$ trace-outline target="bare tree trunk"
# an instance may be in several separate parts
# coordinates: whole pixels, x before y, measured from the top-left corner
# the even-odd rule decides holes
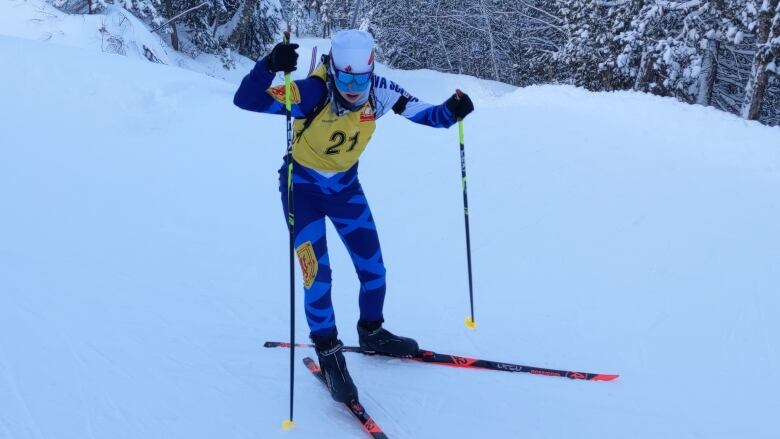
[[[757,56],[754,60],[750,78],[746,86],[745,100],[741,112],[741,117],[751,120],[758,120],[760,116],[760,112],[768,82],[768,73],[766,70],[766,65]]]
[[[652,57],[647,54],[649,53],[644,52],[640,60],[640,65],[634,85],[633,90],[638,91],[646,91],[647,87],[647,84],[649,80],[652,61]]]
[[[780,20],[776,20],[772,24],[772,20],[777,13],[778,4],[779,0],[767,0],[759,13],[757,32],[757,43],[758,49],[755,55],[750,78],[745,87],[746,92],[741,111],[741,117],[751,120],[758,120],[759,118],[770,74],[767,70],[768,63],[774,59],[772,52],[767,44],[771,37],[780,36],[775,34],[780,32]]]
[[[362,0],[358,0],[355,2],[354,9],[354,13],[351,22],[351,26],[349,26],[353,29],[357,29],[357,18],[359,13],[362,8]]]
[[[171,41],[171,47],[176,51],[180,50],[179,40],[178,36],[177,29],[175,22],[170,23],[172,31],[170,35]],[[163,5],[165,9],[166,13],[168,17],[174,17],[174,10],[172,0],[163,0]]]
[[[698,89],[696,103],[705,106],[709,106],[711,102],[714,84],[717,71],[717,54],[719,47],[719,42],[714,40],[708,40],[702,63],[702,69],[699,74]]]
[[[449,72],[454,72],[453,66],[449,56],[449,52],[446,46],[446,44],[442,36],[440,24],[441,19],[438,17],[440,10],[441,0],[437,0],[436,13],[437,17],[435,20],[437,33],[442,49],[444,52],[447,63],[449,67]]]
[[[171,44],[172,48],[176,51],[179,51],[180,49],[179,39],[176,24],[172,22],[171,27],[172,25],[171,40]]]
[[[489,41],[490,49],[490,54],[492,62],[494,73],[494,80],[500,81],[500,77],[499,73],[498,64],[496,57],[495,45],[494,40],[493,33],[489,16],[483,0],[480,0],[480,6],[481,12],[485,21],[487,33]]]

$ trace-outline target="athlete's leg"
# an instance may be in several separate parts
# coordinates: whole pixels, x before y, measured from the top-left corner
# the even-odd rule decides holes
[[[384,265],[376,227],[367,200],[359,183],[355,182],[350,188],[336,195],[333,203],[329,203],[325,209],[326,213],[335,226],[350,255],[356,270],[361,285],[359,297],[360,313],[360,319],[367,321],[377,321],[383,318],[382,312],[386,289],[385,276],[386,271]]]
[[[305,189],[305,185],[296,185],[293,194],[295,226],[294,246],[303,273],[304,283],[304,302],[307,321],[312,335],[320,337],[334,337],[336,333],[335,315],[331,299],[331,270],[327,250],[327,244],[325,232],[325,214],[320,208],[319,194]],[[288,213],[288,202],[286,186],[286,179],[280,186],[283,209],[286,222]]]
[[[386,288],[385,281],[385,269],[375,223],[362,188],[357,183],[343,194],[338,194],[342,198],[336,207],[327,209],[326,213],[333,222],[353,261],[361,284],[359,299],[360,309],[360,319],[357,325],[360,346],[369,351],[379,352],[399,356],[415,355],[419,350],[417,342],[413,339],[396,335],[383,328],[383,306]]]
[[[349,182],[339,183],[343,175],[328,178],[312,170],[308,170],[296,163],[294,167],[293,205],[295,225],[294,243],[304,276],[305,301],[305,311],[310,330],[310,337],[314,344],[321,371],[326,379],[332,397],[339,402],[347,402],[358,399],[357,389],[347,369],[343,351],[343,343],[338,339],[331,297],[331,270],[328,258],[325,231],[325,214],[323,207],[331,204],[331,195],[341,187],[347,187]],[[287,184],[286,165],[280,171],[280,188],[285,215],[287,220]],[[353,172],[347,179],[355,177]]]

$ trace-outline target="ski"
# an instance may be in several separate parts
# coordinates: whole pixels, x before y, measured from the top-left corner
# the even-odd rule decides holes
[[[356,399],[352,401],[344,404],[361,424],[362,428],[374,439],[387,439],[388,437],[367,413],[363,407]],[[311,358],[307,357],[303,359],[303,361],[307,368],[314,375],[327,387],[325,379],[321,372],[319,365]]]
[[[378,355],[415,361],[431,364],[473,369],[483,369],[499,371],[525,373],[536,375],[555,377],[562,377],[579,380],[598,381],[611,381],[618,378],[619,374],[608,374],[581,372],[570,370],[563,370],[508,363],[437,353],[432,351],[422,350],[415,356],[405,357],[398,357],[368,350],[355,346],[344,346],[343,351],[371,355]],[[272,348],[276,347],[289,348],[291,343],[285,342],[269,342],[264,343],[265,348]],[[298,343],[295,347],[315,347],[311,344]]]

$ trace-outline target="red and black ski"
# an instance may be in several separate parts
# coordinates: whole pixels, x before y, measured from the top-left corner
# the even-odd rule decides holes
[[[366,355],[379,355],[416,361],[425,363],[465,368],[495,370],[499,371],[528,373],[537,375],[596,381],[611,381],[617,379],[620,375],[614,374],[603,374],[554,369],[507,363],[436,353],[431,351],[421,350],[417,355],[409,357],[397,357],[367,350],[357,346],[344,346],[343,351],[359,353]],[[267,348],[279,347],[289,348],[290,344],[286,342],[267,342],[263,345]],[[314,348],[312,344],[299,343],[295,347],[309,347]]]
[[[344,404],[361,424],[362,428],[374,439],[387,439],[388,437],[366,412],[362,405],[358,401],[354,400]],[[306,366],[322,383],[326,385],[325,379],[318,365],[313,359],[307,357],[302,360]]]

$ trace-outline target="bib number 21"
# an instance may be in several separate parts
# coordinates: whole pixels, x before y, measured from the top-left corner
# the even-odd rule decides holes
[[[350,142],[349,146],[346,152],[352,151],[358,143],[360,132],[355,133],[355,134],[347,139],[346,133],[340,131],[336,131],[330,136],[330,141],[333,142],[326,150],[326,154],[331,155],[339,154],[341,151],[341,147],[348,139]]]

